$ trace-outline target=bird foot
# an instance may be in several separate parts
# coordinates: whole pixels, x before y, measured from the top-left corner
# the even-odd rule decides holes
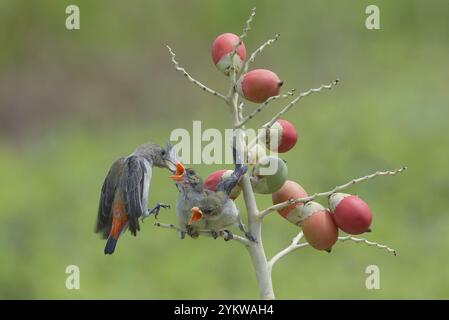
[[[188,226],[187,225],[186,232],[191,238],[196,239],[199,237],[199,233],[197,231],[193,230],[194,229],[190,226]]]
[[[241,219],[240,218],[239,225],[239,229],[244,233],[246,238],[252,242],[258,243],[255,237],[251,234],[243,223]]]
[[[227,230],[223,230],[223,237],[225,241],[228,241],[233,239],[234,237],[231,231]]]
[[[211,231],[210,233],[213,238],[216,239],[218,239],[216,238],[220,235],[215,231]]]
[[[255,237],[249,232],[245,232],[245,237],[252,242],[258,243],[257,242],[257,241]]]
[[[154,208],[150,209],[148,209],[147,214],[147,215],[142,217],[141,220],[143,223],[144,221],[144,219],[148,217],[152,214],[154,214],[156,221],[159,214],[160,209],[162,208],[166,208],[170,209],[170,205],[169,204],[161,203],[157,203]]]

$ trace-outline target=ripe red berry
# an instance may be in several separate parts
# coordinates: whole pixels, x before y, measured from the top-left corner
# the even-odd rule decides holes
[[[284,184],[279,190],[272,194],[272,200],[273,204],[276,204],[284,202],[290,199],[295,199],[307,197],[308,195],[304,188],[297,183],[288,179]],[[300,207],[303,206],[303,203],[298,203],[287,207],[278,211],[281,216],[297,226],[301,220],[300,211]]]
[[[349,234],[356,235],[371,231],[370,227],[372,220],[372,213],[368,205],[361,199],[354,195],[342,193],[334,193],[329,198],[329,203],[331,211],[333,212],[335,221],[340,229]]]
[[[263,69],[257,69],[249,72],[243,75],[240,79],[237,84],[237,90],[239,94],[248,100],[253,102],[260,103],[265,102],[269,98],[273,96],[279,95],[280,89],[283,83],[275,73],[269,70]]]
[[[324,250],[330,252],[331,248],[336,242],[338,239],[338,229],[334,221],[330,212],[317,202],[309,202],[300,208],[302,221],[301,220],[301,225],[305,238],[312,247],[318,250]]]
[[[222,180],[227,178],[231,175],[233,171],[231,170],[223,169],[214,172],[209,175],[204,182],[204,186],[206,190],[216,191],[216,189],[218,185]],[[240,195],[241,191],[241,187],[238,185],[232,189],[230,196],[230,198],[234,200]]]
[[[230,71],[231,64],[231,60],[230,58],[235,47],[239,43],[240,39],[237,35],[230,33],[224,33],[217,37],[214,41],[212,47],[212,58],[214,63],[220,71],[222,71],[225,75],[229,75]],[[242,68],[243,64],[246,59],[246,50],[245,46],[242,42],[238,47],[236,53],[234,57],[234,66],[238,72]]]
[[[298,137],[297,131],[293,124],[286,120],[278,119],[269,130],[269,140],[267,140],[265,135],[263,138],[265,141],[267,148],[272,151],[280,153],[284,153],[288,151],[294,147],[297,141]]]

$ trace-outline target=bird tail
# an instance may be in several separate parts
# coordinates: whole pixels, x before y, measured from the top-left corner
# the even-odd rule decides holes
[[[116,239],[111,236],[110,235],[106,243],[106,245],[104,251],[105,254],[112,254],[114,251],[117,243],[117,239]]]
[[[221,182],[217,187],[217,190],[224,190],[227,195],[231,195],[232,190],[239,182],[242,176],[246,174],[248,168],[247,165],[245,165],[243,161],[239,155],[236,149],[236,142],[234,137],[234,139],[232,148],[233,154],[233,158],[235,166],[234,170],[230,176],[226,179]]]
[[[237,173],[238,172],[245,171],[242,175],[243,175],[246,173],[246,169],[242,170],[242,167],[245,167],[244,162],[244,161],[241,156],[237,151],[236,140],[235,136],[233,139],[232,151],[233,157],[233,161],[235,166],[235,170],[233,170]]]

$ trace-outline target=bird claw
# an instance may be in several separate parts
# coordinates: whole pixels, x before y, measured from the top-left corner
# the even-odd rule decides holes
[[[250,241],[256,243],[257,243],[257,241],[255,237],[248,231],[246,227],[240,219],[239,224],[239,229],[244,233],[246,238]]]
[[[215,231],[211,231],[210,233],[213,238],[216,239],[217,239],[218,235],[219,234]]]
[[[233,239],[234,237],[231,231],[227,230],[224,230],[223,233],[223,237],[225,241],[228,241]]]
[[[245,237],[252,242],[257,243],[257,239],[249,232],[245,232]]]
[[[166,208],[170,209],[170,205],[168,204],[161,203],[157,203],[154,208],[150,209],[148,209],[147,215],[141,218],[142,223],[143,222],[145,218],[146,218],[152,214],[154,214],[156,221],[159,214],[160,209],[162,208]]]
[[[186,232],[191,238],[196,239],[199,237],[199,233],[197,231],[193,230],[194,229],[190,226],[188,226],[187,225]]]

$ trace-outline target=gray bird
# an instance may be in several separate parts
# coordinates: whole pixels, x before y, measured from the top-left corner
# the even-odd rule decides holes
[[[182,230],[186,230],[189,235],[194,238],[198,237],[201,232],[210,233],[215,239],[221,231],[226,231],[228,239],[232,237],[232,233],[227,229],[233,226],[237,225],[249,240],[255,241],[254,237],[246,230],[234,201],[230,198],[230,194],[233,188],[239,183],[240,179],[247,171],[247,167],[243,165],[236,165],[236,168],[231,176],[220,183],[217,187],[216,191],[205,190],[203,184],[201,177],[191,168],[185,169],[183,165],[178,163],[176,174],[170,177],[176,181],[180,194],[177,204],[177,216],[179,224]],[[180,236],[184,237],[184,233]]]
[[[176,206],[176,214],[179,226],[182,230],[186,230],[189,235],[195,238],[198,237],[198,233],[194,233],[189,227],[189,223],[191,215],[191,209],[199,204],[202,198],[206,195],[201,177],[191,168],[185,168],[180,162],[177,165],[176,173],[170,177],[174,180],[179,191],[179,197]],[[185,232],[181,232],[181,238],[185,238]]]
[[[176,169],[177,160],[176,153],[170,144],[165,148],[153,143],[148,143],[139,146],[132,154],[127,157],[120,158],[113,163],[105,179],[101,192],[97,217],[96,229],[96,233],[100,233],[104,239],[108,238],[104,251],[105,254],[112,254],[115,249],[118,238],[123,233],[129,228],[130,232],[135,236],[140,227],[138,219],[142,219],[147,217],[151,214],[157,215],[160,209],[169,207],[170,206],[162,203],[157,203],[154,208],[148,210],[148,199],[152,175],[152,167],[168,168],[173,173]]]

